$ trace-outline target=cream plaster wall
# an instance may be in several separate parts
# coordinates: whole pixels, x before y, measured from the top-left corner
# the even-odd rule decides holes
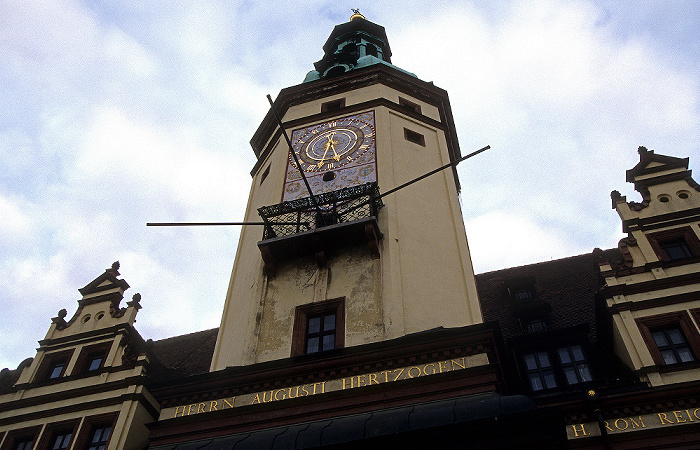
[[[457,327],[482,322],[470,256],[453,174],[449,169],[383,199],[385,206],[378,215],[379,228],[383,234],[379,260],[372,260],[366,247],[347,251],[329,260],[330,280],[325,298],[346,297],[346,347],[386,339],[437,327]],[[273,280],[262,273],[262,259],[256,243],[262,238],[262,228],[250,226],[242,229],[211,369],[217,370],[230,366],[245,365],[289,356],[294,307],[314,301],[310,284],[316,269],[311,259],[279,267]],[[377,170],[380,191],[383,192],[449,162],[447,142],[443,132],[385,107],[375,108]],[[258,221],[257,207],[280,203],[289,146],[278,142],[253,179],[246,215],[247,221]],[[398,103],[399,96],[421,105],[423,114],[439,121],[438,109],[383,85],[374,85],[342,94],[348,105],[383,97]],[[319,113],[321,104],[336,96],[292,107],[284,116],[285,122]],[[404,136],[404,127],[424,135],[426,146],[408,142]],[[270,165],[270,172],[261,185],[261,174]]]

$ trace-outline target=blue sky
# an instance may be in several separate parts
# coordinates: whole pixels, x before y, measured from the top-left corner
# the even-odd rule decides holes
[[[641,144],[660,153],[690,158],[691,169],[700,161],[700,33],[700,2],[534,0],[527,2],[406,1],[400,9],[385,1],[347,5],[328,1],[280,2],[273,8],[266,2],[181,2],[151,1],[5,0],[0,3],[0,296],[4,320],[0,322],[0,367],[12,367],[33,354],[58,310],[65,308],[73,315],[81,288],[117,260],[130,287],[127,298],[139,291],[143,297],[137,327],[145,338],[157,339],[218,326],[238,237],[236,228],[146,228],[150,221],[233,221],[242,219],[255,158],[248,142],[268,107],[265,95],[299,83],[322,55],[321,48],[334,25],[348,20],[351,7],[359,7],[367,18],[386,27],[395,64],[449,91],[463,155],[489,144],[492,149],[459,166],[463,210],[474,266],[480,272],[589,252],[595,247],[614,247],[622,236],[619,220],[609,204],[612,189],[639,200],[623,173],[638,161],[636,149]]]

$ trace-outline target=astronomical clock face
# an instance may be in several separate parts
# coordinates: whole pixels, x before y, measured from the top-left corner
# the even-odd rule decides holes
[[[291,139],[294,151],[314,193],[315,194],[336,190],[344,187],[357,185],[376,180],[375,135],[373,111],[350,116],[333,119],[329,121],[294,131]],[[300,170],[290,152],[283,201],[309,196],[301,177]]]

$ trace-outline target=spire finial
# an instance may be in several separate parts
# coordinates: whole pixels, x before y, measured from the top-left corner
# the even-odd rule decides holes
[[[365,19],[365,17],[360,13],[359,9],[351,8],[351,9],[353,12],[352,16],[350,17],[350,21],[356,20],[359,19]]]

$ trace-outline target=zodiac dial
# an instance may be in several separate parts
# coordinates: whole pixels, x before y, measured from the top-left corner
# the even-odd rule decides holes
[[[334,120],[306,129],[292,146],[297,155],[303,170],[307,172],[321,172],[336,169],[358,158],[372,146],[375,136],[374,129],[372,125],[355,117],[348,117]]]

